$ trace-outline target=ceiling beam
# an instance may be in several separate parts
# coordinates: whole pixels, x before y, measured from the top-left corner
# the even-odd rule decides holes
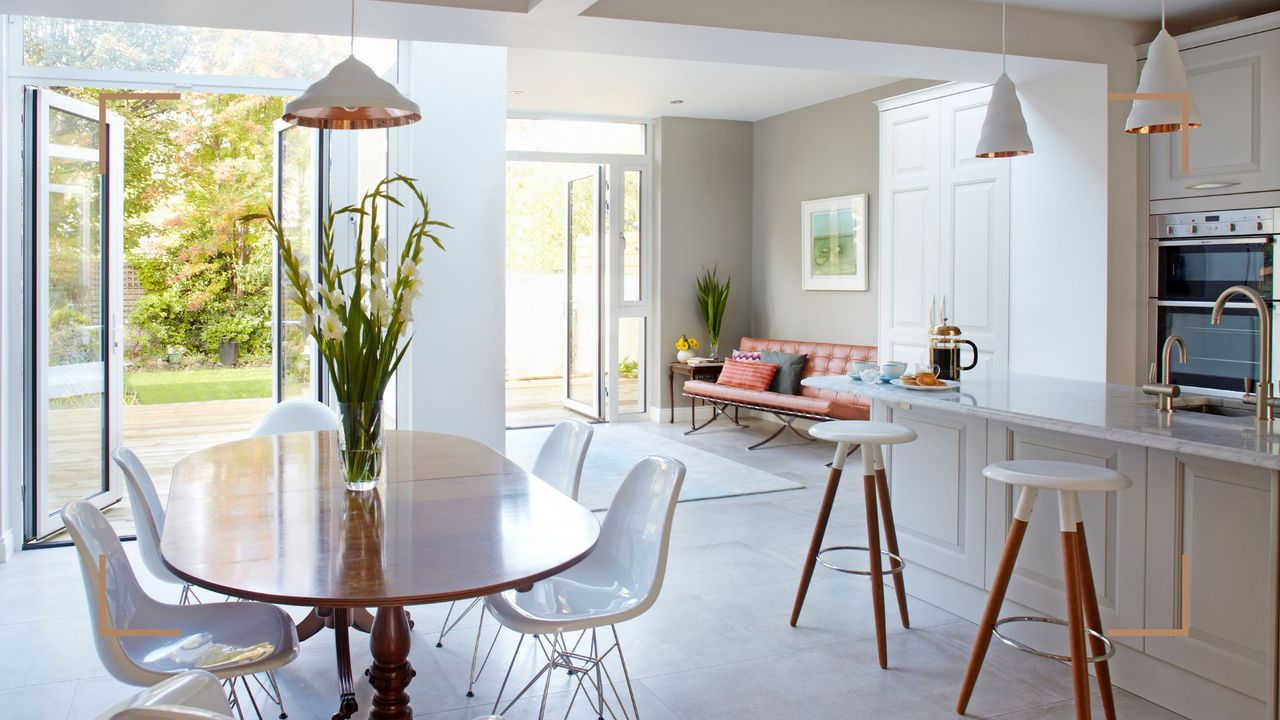
[[[580,15],[599,0],[528,0],[528,13],[546,17],[556,16],[567,17],[575,17]]]

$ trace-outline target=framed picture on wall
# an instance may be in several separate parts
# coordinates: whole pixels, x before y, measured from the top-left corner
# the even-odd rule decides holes
[[[865,291],[869,286],[867,193],[855,195],[806,201],[802,202],[802,288],[806,290]]]

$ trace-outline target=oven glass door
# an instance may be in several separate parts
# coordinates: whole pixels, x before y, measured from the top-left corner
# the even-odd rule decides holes
[[[1225,309],[1220,325],[1211,324],[1212,303],[1158,304],[1158,350],[1169,335],[1179,335],[1184,339],[1189,360],[1186,364],[1178,363],[1175,352],[1170,382],[1187,387],[1206,388],[1235,392],[1244,392],[1243,378],[1258,378],[1258,346],[1259,322],[1256,310],[1251,306],[1230,305]]]
[[[1273,268],[1273,243],[1269,237],[1235,239],[1221,243],[1201,244],[1197,241],[1164,241],[1157,243],[1158,255],[1158,300],[1206,300],[1212,302],[1223,290],[1235,285],[1246,285],[1257,290],[1267,299],[1272,298]]]

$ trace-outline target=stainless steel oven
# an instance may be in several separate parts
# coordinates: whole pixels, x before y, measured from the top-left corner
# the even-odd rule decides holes
[[[1257,378],[1259,320],[1252,304],[1230,301],[1219,325],[1210,324],[1212,305],[1222,291],[1236,284],[1255,288],[1273,306],[1272,321],[1280,320],[1276,312],[1274,278],[1277,222],[1280,214],[1275,208],[1261,209],[1152,215],[1150,223],[1153,260],[1152,335],[1157,342],[1151,357],[1158,357],[1160,347],[1170,335],[1181,335],[1187,344],[1188,364],[1173,363],[1172,381],[1185,387],[1212,391],[1243,392],[1245,378]],[[1280,359],[1280,347],[1273,348],[1273,356]]]

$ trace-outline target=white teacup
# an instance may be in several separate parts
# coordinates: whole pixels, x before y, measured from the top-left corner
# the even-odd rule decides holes
[[[881,376],[890,380],[899,379],[905,373],[907,366],[905,362],[892,361],[881,364],[880,369]]]
[[[868,361],[854,361],[852,364],[852,371],[850,372],[850,376],[856,379],[860,379],[865,371],[870,370],[876,370],[878,371],[879,367],[877,363]]]
[[[861,371],[860,377],[864,383],[874,384],[879,382],[881,374],[879,368],[874,367]]]

